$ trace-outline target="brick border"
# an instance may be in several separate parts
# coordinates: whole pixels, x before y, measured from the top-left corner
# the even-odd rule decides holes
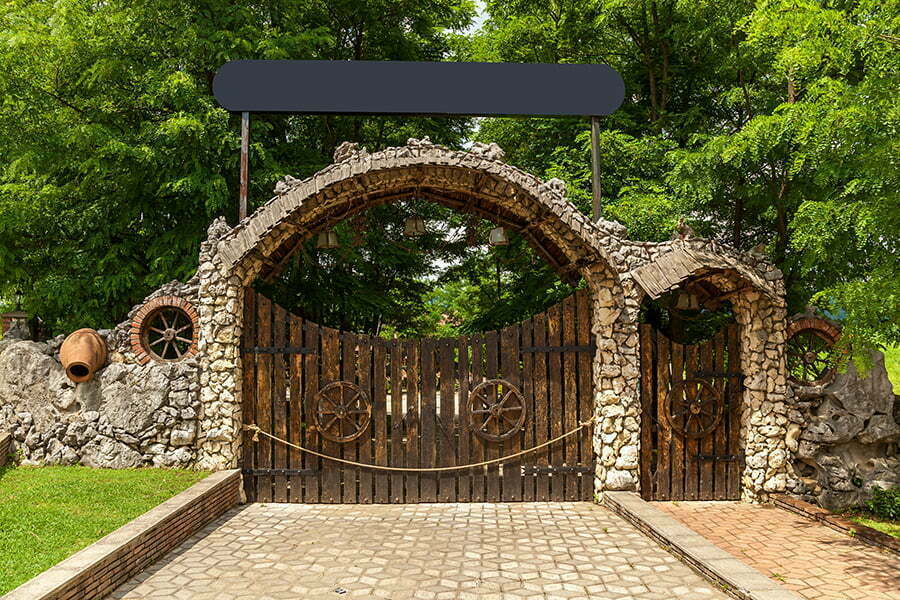
[[[241,478],[238,469],[215,473],[54,566],[5,595],[0,600],[96,600],[105,596],[166,554],[203,527],[238,503]]]
[[[198,312],[190,302],[178,296],[167,295],[151,299],[139,308],[132,319],[129,334],[129,338],[132,351],[141,365],[147,364],[153,358],[142,345],[142,328],[144,320],[160,308],[173,307],[185,311],[191,320],[193,328],[193,333],[191,346],[185,354],[184,358],[196,355],[198,351],[199,334],[200,328]]]
[[[779,508],[790,511],[820,523],[868,544],[900,555],[900,539],[891,536],[866,526],[858,524],[813,504],[782,494],[775,494],[773,498],[773,505]]]
[[[701,575],[719,587],[728,595],[739,600],[802,600],[802,598],[720,548],[632,492],[604,492],[602,504],[627,521]]]
[[[6,432],[0,432],[0,467],[5,466],[8,460],[10,452],[12,448],[12,437],[10,433]]]

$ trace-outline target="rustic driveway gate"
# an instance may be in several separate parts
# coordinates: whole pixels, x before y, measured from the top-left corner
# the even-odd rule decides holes
[[[739,500],[741,496],[740,482],[744,459],[740,443],[740,426],[741,386],[739,325],[733,323],[726,326],[709,340],[693,345],[683,345],[671,340],[651,325],[645,324],[640,327],[642,416],[640,469],[642,496],[648,500]]]
[[[593,397],[590,295],[583,289],[535,317],[499,331],[455,338],[388,340],[327,328],[293,315],[247,288],[242,349],[244,423],[253,423],[266,433],[323,454],[367,465],[422,468],[465,465],[506,456],[551,440],[592,417]],[[593,497],[592,431],[589,426],[546,448],[502,464],[439,472],[393,472],[349,465],[311,455],[266,437],[247,434],[242,460],[247,496],[250,501],[325,503],[382,503],[589,500]]]

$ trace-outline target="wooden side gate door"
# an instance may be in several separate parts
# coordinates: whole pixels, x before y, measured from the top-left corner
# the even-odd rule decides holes
[[[242,466],[247,496],[250,501],[322,503],[384,503],[590,500],[593,496],[592,427],[588,427],[539,451],[503,463],[442,472],[379,470],[378,465],[422,469],[473,464],[517,453],[575,429],[592,416],[593,400],[591,322],[591,301],[583,289],[535,317],[502,330],[452,338],[388,340],[327,328],[289,313],[249,288],[246,293],[242,347],[244,424],[253,423],[271,435],[346,463],[316,456],[248,431],[243,441]]]
[[[641,422],[641,495],[648,500],[739,500],[743,460],[740,445],[741,374],[740,369],[738,324],[730,324],[709,340],[695,345],[684,345],[674,342],[650,325],[645,324],[640,327],[642,417]]]

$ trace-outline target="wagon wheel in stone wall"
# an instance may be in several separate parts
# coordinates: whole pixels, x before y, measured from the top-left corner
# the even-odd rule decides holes
[[[803,318],[788,324],[786,353],[788,376],[792,382],[805,386],[815,386],[827,384],[834,377],[836,357],[833,350],[839,336],[839,330],[823,319],[815,318]]]
[[[671,430],[681,436],[693,439],[701,438],[714,431],[724,416],[725,408],[723,399],[714,386],[704,379],[689,379],[674,383],[665,399],[664,415]]]
[[[316,397],[316,408],[315,417],[316,427],[319,433],[328,440],[340,443],[344,443],[352,441],[363,435],[367,429],[371,420],[372,407],[367,394],[358,386],[353,383],[345,381],[337,381],[324,386],[318,393]]]
[[[132,350],[141,364],[145,364],[151,360],[162,362],[177,362],[196,354],[199,334],[198,315],[190,302],[176,296],[162,296],[150,300],[138,309],[133,318],[130,329],[130,337]]]
[[[513,385],[504,379],[492,379],[483,382],[474,387],[469,395],[467,406],[469,421],[475,434],[482,439],[493,442],[500,442],[513,436],[521,430],[524,424],[526,416],[525,402],[522,393]]]

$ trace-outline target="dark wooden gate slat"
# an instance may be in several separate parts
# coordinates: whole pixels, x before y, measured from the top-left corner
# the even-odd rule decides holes
[[[298,445],[302,445],[301,427],[304,423],[302,390],[302,355],[294,354],[287,357],[289,381],[288,388],[287,416],[288,438],[291,443]],[[288,314],[288,343],[292,346],[303,346],[303,319],[292,314]],[[294,502],[303,502],[303,483],[302,478],[299,474],[289,477],[289,501]],[[303,469],[304,457],[300,450],[293,448],[288,448],[288,469]]]
[[[334,329],[322,327],[322,371],[320,385],[320,389],[331,383],[341,379],[341,355],[340,332]],[[341,484],[342,471],[338,463],[323,458],[321,499],[322,503],[340,503],[342,499]],[[322,436],[322,452],[328,456],[341,457],[341,448],[339,443],[329,440]]]
[[[699,483],[699,461],[697,461],[699,440],[692,436],[685,436],[684,443],[685,458],[684,463],[684,487],[686,500],[697,500]],[[694,345],[684,346],[685,367],[686,377],[694,380],[699,367],[699,345]],[[691,423],[691,427],[698,427],[696,423]]]
[[[478,335],[471,338],[472,363],[470,374],[470,390],[479,385],[484,379],[484,335]],[[486,469],[482,467],[472,468],[471,501],[476,502],[484,502],[486,497]],[[479,425],[473,422],[468,431],[468,437],[470,449],[470,463],[477,463],[483,461],[486,456],[486,449],[483,440],[474,434],[474,428]]]
[[[242,405],[243,423],[248,424],[257,423],[256,406],[256,355],[243,353],[242,362],[243,385],[242,390]],[[256,325],[257,321],[256,294],[251,288],[246,288],[244,292],[244,308],[242,342],[244,348],[256,345]],[[242,445],[242,467],[251,469],[257,467],[256,458],[256,446],[249,431],[244,431]],[[248,501],[252,502],[256,500],[257,483],[255,476],[245,476],[244,481],[244,488]]]
[[[519,325],[514,325],[503,329],[500,336],[500,354],[501,376],[522,392],[521,369],[519,360],[520,354]],[[513,459],[502,464],[502,497],[504,501],[522,501],[522,488],[523,484],[521,470],[521,459]],[[501,445],[503,456],[517,453],[522,449],[523,431],[519,431]],[[518,417],[518,412],[512,414]]]
[[[413,340],[405,343],[406,355],[407,387],[407,420],[406,462],[408,467],[420,467],[421,424],[420,413],[421,401],[420,372],[422,341],[418,340]],[[405,479],[405,489],[406,501],[410,503],[417,503],[421,501],[420,487],[421,479],[419,473],[407,473]]]
[[[541,445],[548,440],[549,429],[550,409],[547,369],[547,353],[540,352],[534,354],[534,368],[535,438],[535,445]],[[532,320],[533,326],[533,342],[535,346],[543,346],[547,344],[547,314],[545,312],[534,316]],[[551,500],[550,489],[550,476],[546,473],[538,473],[535,478],[536,491],[535,499],[542,502]],[[548,467],[550,463],[550,449],[546,448],[539,451],[535,454],[536,464],[540,467]]]
[[[357,377],[360,388],[367,394],[371,407],[374,397],[372,382],[372,360],[373,340],[368,336],[361,336],[357,337],[358,345],[358,366]],[[373,464],[374,422],[374,407],[372,407],[372,416],[364,434],[355,441],[358,448],[358,462],[365,464]],[[372,503],[374,494],[373,485],[373,470],[364,468],[357,469],[358,477],[358,501],[363,504]]]
[[[646,500],[654,499],[653,480],[652,481],[654,455],[653,432],[653,406],[652,399],[655,392],[654,333],[652,325],[648,324],[642,324],[639,329],[641,372],[641,400],[642,410],[640,442],[641,446],[640,457],[640,478],[641,496]]]
[[[740,454],[740,426],[742,406],[741,389],[741,378],[729,377],[727,381],[729,406],[729,423],[728,442],[729,454],[734,455]],[[737,324],[732,324],[727,327],[728,343],[728,373],[740,373],[741,369],[739,347],[740,349],[739,329]],[[743,467],[742,462],[736,460],[728,462],[728,471],[727,500],[739,500],[741,495],[741,474]]]
[[[497,379],[499,374],[499,336],[497,331],[490,331],[485,336],[486,379]],[[486,502],[498,502],[502,500],[501,489],[500,468],[496,463],[486,467],[486,482],[487,486],[486,497]],[[499,458],[501,454],[500,444],[492,442],[481,440],[487,451],[486,456],[488,460]],[[499,431],[497,422],[491,421],[488,432],[496,435]],[[492,391],[489,401],[493,402],[497,399]]]
[[[713,491],[714,480],[713,467],[713,461],[706,459],[699,462],[699,483],[698,500],[711,500],[715,499]],[[700,367],[703,371],[710,372],[714,370],[713,354],[714,344],[714,339],[710,339],[702,344],[700,348]],[[705,457],[714,454],[714,441],[715,433],[721,426],[720,424],[714,431],[700,439],[698,452]],[[712,379],[711,384],[716,388],[716,380]]]
[[[721,398],[726,402],[725,412],[721,423],[714,433],[714,454],[719,455],[728,454],[728,438],[729,414],[730,410],[727,406],[728,396],[728,378],[719,378],[714,381],[714,385]],[[726,461],[718,460],[714,462],[714,499],[727,498],[727,477],[728,473]],[[725,354],[726,344],[726,331],[719,331],[713,339],[714,357],[714,370],[718,372],[725,372],[727,367]]]
[[[435,345],[433,339],[424,339],[421,345],[421,365],[422,391],[420,416],[421,432],[420,466],[428,468],[436,466],[436,384]],[[432,472],[424,472],[419,475],[420,481],[420,501],[425,502],[437,502],[437,474]]]
[[[527,352],[522,354],[522,391],[527,413],[524,428],[523,444],[524,448],[531,448],[535,446],[535,420],[534,375],[534,353]],[[520,325],[520,342],[522,347],[533,346],[533,322],[530,318]],[[536,497],[536,480],[534,475],[525,475],[523,479],[523,501],[534,501]],[[523,457],[521,464],[531,467],[536,465],[535,454],[531,453]]]
[[[357,368],[357,335],[347,332],[341,332],[341,379],[358,385]],[[337,464],[334,466],[341,469],[341,502],[346,503],[356,503],[358,499],[358,484],[359,470],[349,465]],[[342,459],[359,462],[359,437],[355,440],[339,444]]]
[[[685,480],[684,476],[685,452],[684,438],[675,432],[671,432],[672,444],[671,464],[672,500],[685,500]],[[675,342],[670,343],[672,367],[671,376],[672,376],[671,385],[684,381],[684,346]],[[680,417],[679,423],[683,428],[684,417]]]
[[[577,353],[571,351],[563,352],[562,360],[563,390],[563,432],[570,431],[575,428],[578,420],[577,405]],[[576,344],[575,315],[575,296],[569,296],[562,301],[562,317],[563,345],[572,346]],[[575,467],[578,463],[578,437],[570,436],[562,442],[566,465]],[[577,473],[566,473],[564,477],[565,487],[565,499],[572,501],[579,499]]]
[[[390,464],[394,466],[406,466],[406,446],[404,442],[404,436],[406,428],[404,417],[403,398],[403,384],[402,371],[404,348],[398,341],[394,340],[389,344],[390,362],[390,390],[391,416],[388,431],[390,438]],[[404,475],[400,472],[392,472],[390,476],[390,485],[391,503],[401,503],[405,501],[404,484]]]
[[[388,362],[387,344],[380,340],[376,340],[373,347],[372,357],[373,377],[373,409],[374,461],[376,465],[387,466],[389,459],[387,409],[387,386]],[[379,470],[374,473],[374,495],[373,502],[378,503],[387,503],[390,499],[390,477],[387,471]]]
[[[303,326],[304,346],[315,349],[314,353],[303,355],[302,361],[304,374],[303,411],[305,418],[303,430],[305,446],[316,451],[322,451],[321,439],[315,427],[313,416],[315,412],[315,396],[318,391],[320,378],[319,369],[321,353],[321,334],[319,326],[308,321]],[[310,454],[304,454],[304,468],[312,473],[304,475],[304,501],[312,503],[321,502],[321,473],[323,465],[323,459]]]
[[[458,432],[457,464],[468,464],[470,453],[470,425],[467,408],[469,385],[469,340],[466,336],[462,336],[457,339],[457,374],[458,396],[457,400]],[[471,468],[457,472],[458,486],[458,501],[467,503],[471,498]]]
[[[578,417],[580,422],[589,421],[593,415],[594,407],[593,362],[595,358],[594,353],[582,352],[578,354]],[[576,292],[577,306],[577,343],[582,346],[589,346],[593,338],[592,329],[592,317],[591,298],[587,289],[582,289]],[[593,426],[579,432],[578,437],[580,446],[579,453],[579,461],[586,466],[594,464],[592,447],[593,431]],[[580,492],[579,499],[583,501],[591,501],[594,497],[594,473],[585,473],[580,476]]]
[[[257,367],[256,371],[257,381],[257,425],[265,432],[272,433],[272,414],[271,410],[272,394],[272,355],[257,355]],[[272,312],[271,301],[260,294],[257,298],[257,337],[256,346],[272,346]],[[272,468],[272,442],[267,438],[261,437],[257,445],[257,464],[259,468],[266,469]],[[272,476],[263,474],[257,476],[257,499],[262,502],[272,502]]]
[[[281,439],[287,439],[287,383],[285,379],[285,371],[286,367],[284,354],[274,354],[273,359],[273,427],[274,435]],[[276,304],[274,308],[273,345],[282,346],[286,345],[287,313],[282,307]],[[282,474],[276,474],[274,478],[274,490],[273,501],[282,503],[288,501],[287,477]],[[287,468],[287,453],[288,447],[277,440],[274,444],[273,461],[274,468],[279,469]]]
[[[665,404],[664,400],[670,388],[670,373],[671,363],[670,344],[667,337],[658,332],[654,332],[655,343],[657,350],[656,365],[657,369],[656,378],[656,389],[654,395],[654,401],[657,411],[657,441],[658,457],[656,461],[655,485],[656,493],[656,499],[663,500],[673,499],[671,472],[672,468],[672,431],[664,414]]]
[[[558,437],[563,433],[562,417],[563,413],[563,391],[562,356],[560,351],[550,351],[548,355],[548,382],[550,402],[550,430],[549,434],[551,439]],[[562,342],[562,313],[560,305],[555,305],[548,310],[548,345],[553,346],[560,346]],[[555,501],[565,501],[565,477],[556,473],[550,477],[551,499]],[[559,466],[565,462],[564,447],[565,441],[553,444],[551,448],[551,465]]]
[[[456,466],[456,432],[455,417],[456,413],[455,394],[455,367],[453,339],[441,340],[438,351],[439,355],[439,376],[440,404],[436,430],[438,454],[437,466]],[[441,472],[438,478],[438,499],[442,502],[457,502],[456,480],[459,472]]]

